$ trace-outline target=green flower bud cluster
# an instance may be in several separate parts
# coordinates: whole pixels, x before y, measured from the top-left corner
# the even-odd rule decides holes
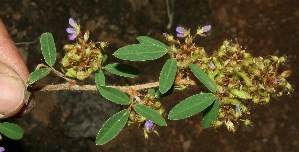
[[[64,72],[67,77],[81,81],[89,77],[95,72],[101,69],[103,62],[105,61],[106,55],[103,54],[105,46],[106,48],[108,43],[104,42],[88,42],[89,36],[89,31],[87,31],[82,38],[81,34],[76,38],[77,42],[73,44],[66,44],[63,48],[65,51],[65,55],[62,60],[61,63],[62,67],[62,71]]]
[[[169,34],[165,34],[166,40],[168,41],[170,49],[172,50],[170,56],[170,57],[175,58],[177,58],[179,71],[182,70],[186,69],[190,63],[194,63],[198,59],[206,57],[206,53],[203,47],[199,47],[194,44],[193,42],[194,38],[198,35],[192,36],[191,37],[190,32],[186,32],[184,37],[184,41],[182,44],[181,41],[182,38],[176,39],[171,35]]]
[[[271,56],[267,58],[258,57],[254,57],[249,53],[242,49],[237,42],[236,44],[226,40],[217,52],[214,53],[211,57],[202,59],[196,64],[200,67],[215,81],[218,86],[218,90],[215,95],[216,95],[221,104],[218,117],[214,124],[215,127],[219,127],[221,124],[225,124],[229,131],[234,131],[234,122],[241,120],[246,125],[250,124],[248,119],[244,120],[238,119],[245,114],[250,114],[250,113],[247,107],[251,104],[267,104],[270,100],[271,97],[277,97],[281,96],[285,93],[289,94],[292,89],[292,87],[286,79],[290,74],[291,72],[287,70],[282,72],[281,74],[278,74],[279,66],[285,63],[286,58],[284,57]]]
[[[243,49],[238,43],[233,43],[230,41],[225,40],[217,52],[208,57],[203,47],[196,46],[193,42],[196,36],[206,36],[201,32],[206,32],[210,30],[210,26],[199,28],[194,36],[190,35],[190,29],[186,29],[182,27],[177,27],[177,38],[169,34],[164,34],[169,44],[171,50],[170,57],[178,59],[178,67],[177,76],[175,81],[178,82],[183,79],[186,80],[198,80],[194,77],[192,77],[192,73],[188,68],[189,64],[195,64],[205,71],[211,79],[215,81],[218,89],[215,95],[221,104],[217,119],[214,123],[215,128],[219,127],[223,124],[231,131],[235,131],[234,123],[241,121],[247,126],[251,124],[250,119],[244,118],[250,114],[248,107],[251,104],[267,104],[270,100],[271,97],[277,97],[281,96],[285,93],[289,94],[292,90],[292,85],[285,79],[292,73],[288,70],[284,71],[280,74],[278,74],[279,66],[286,62],[286,57],[271,56],[266,58],[258,57],[254,57]],[[187,87],[179,87],[179,89],[183,89]]]

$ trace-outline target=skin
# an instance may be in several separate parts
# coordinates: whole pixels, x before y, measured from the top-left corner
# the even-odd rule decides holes
[[[1,19],[0,20],[0,83],[2,90],[2,94],[0,91],[0,119],[6,118],[14,115],[21,110],[24,104],[23,100],[24,98],[24,92],[26,89],[26,82],[28,78],[29,74],[27,67],[24,61],[18,51],[14,43],[11,39]]]

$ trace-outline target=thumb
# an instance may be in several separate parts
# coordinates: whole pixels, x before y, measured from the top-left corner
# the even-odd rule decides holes
[[[24,82],[21,77],[17,74],[18,73],[5,64],[1,62],[0,63],[0,119],[5,118],[11,116],[15,114],[22,108],[23,104],[25,89],[26,88]]]

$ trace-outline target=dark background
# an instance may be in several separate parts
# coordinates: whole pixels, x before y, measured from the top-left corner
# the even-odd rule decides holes
[[[284,55],[288,57],[289,63],[284,67],[293,71],[292,75],[289,80],[295,89],[291,96],[284,96],[278,99],[272,99],[269,105],[257,105],[251,108],[251,117],[254,125],[250,127],[239,126],[236,133],[229,132],[224,128],[215,131],[212,129],[204,130],[199,126],[200,114],[184,120],[176,121],[168,121],[168,126],[157,128],[161,136],[151,135],[149,140],[145,140],[143,136],[143,130],[136,127],[126,127],[115,139],[103,146],[96,146],[94,142],[96,134],[106,120],[122,108],[103,99],[95,92],[69,92],[63,91],[51,93],[45,93],[39,92],[35,93],[36,108],[28,115],[20,119],[13,119],[25,129],[25,137],[19,141],[13,141],[6,139],[0,141],[0,145],[5,147],[7,151],[56,151],[63,152],[70,151],[74,152],[81,151],[130,151],[134,152],[161,151],[225,151],[229,152],[236,151],[282,151],[299,151],[299,114],[297,110],[299,106],[297,89],[298,83],[298,72],[299,30],[299,0],[231,0],[227,1],[207,0],[174,0],[174,10],[173,23],[170,29],[167,29],[168,19],[164,0],[83,0],[79,1],[63,0],[0,0],[0,15],[8,30],[27,63],[29,70],[33,71],[37,64],[41,62],[42,56],[39,43],[39,36],[45,32],[51,32],[55,39],[58,52],[58,60],[63,57],[63,44],[68,43],[66,29],[70,17],[80,21],[82,28],[91,30],[91,38],[96,41],[109,41],[108,54],[112,54],[116,49],[128,44],[136,43],[135,37],[142,35],[146,35],[165,42],[162,32],[174,33],[177,25],[191,28],[195,32],[198,26],[213,25],[209,36],[198,40],[197,44],[205,47],[210,54],[219,47],[225,39],[234,40],[236,37],[241,45],[256,56]],[[134,79],[125,79],[107,74],[108,83],[122,85],[157,81],[164,58],[155,61],[147,62],[128,62],[140,70],[141,76]],[[194,87],[182,92],[178,92],[162,100],[168,112],[176,104],[190,95],[200,91]],[[64,82],[52,75],[36,83],[39,85]],[[124,62],[110,56],[109,62]]]

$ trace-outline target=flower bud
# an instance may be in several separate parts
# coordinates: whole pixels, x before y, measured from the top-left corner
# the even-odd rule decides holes
[[[85,42],[88,41],[89,37],[89,33],[90,35],[89,31],[86,31],[84,35],[84,40]]]

